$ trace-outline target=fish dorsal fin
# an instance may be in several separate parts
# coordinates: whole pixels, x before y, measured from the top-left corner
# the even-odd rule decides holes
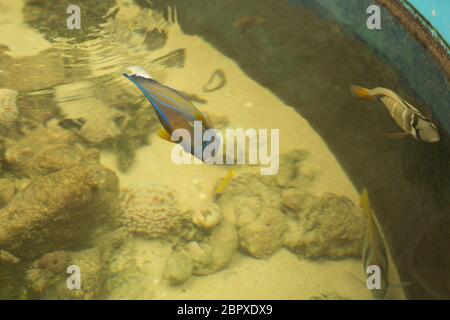
[[[377,218],[372,208],[372,207],[369,196],[368,191],[365,187],[360,197],[360,205],[362,209],[364,214],[372,225],[380,237],[382,241],[384,246],[387,248],[384,234],[381,228]]]
[[[385,96],[393,99],[404,105],[412,111],[424,118],[426,118],[422,112],[415,107],[410,103],[398,95],[398,94],[391,90],[384,88],[377,88],[372,90],[372,94],[378,97],[380,97]]]
[[[363,212],[369,219],[371,208],[370,201],[367,189],[365,188],[364,188],[361,194],[360,199],[360,205],[363,210]]]

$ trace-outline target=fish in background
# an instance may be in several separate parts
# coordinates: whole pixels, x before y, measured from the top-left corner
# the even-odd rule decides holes
[[[267,20],[263,17],[257,16],[242,16],[235,21],[234,20],[233,26],[237,29],[238,29],[240,33],[244,33],[245,32],[249,29],[256,26],[263,25],[266,21]]]
[[[365,233],[363,245],[363,253],[362,251],[364,271],[366,273],[369,266],[378,266],[380,270],[380,275],[381,289],[370,289],[375,299],[384,299],[389,284],[388,281],[388,259],[387,252],[383,237],[371,206],[367,189],[364,189],[360,198],[360,205],[367,219],[367,223]]]
[[[234,170],[230,169],[229,168],[227,175],[219,181],[214,190],[213,199],[213,201],[217,202],[228,187],[236,175]]]
[[[402,138],[408,136],[413,136],[416,140],[431,143],[439,142],[440,138],[437,128],[423,113],[389,89],[383,88],[376,88],[371,90],[357,86],[351,86],[351,92],[353,96],[360,99],[373,100],[379,100],[387,109],[394,120],[405,131],[402,133],[387,135],[394,138]]]
[[[175,142],[171,140],[172,133],[177,129],[185,129],[190,132],[192,143],[184,144],[182,140],[179,143],[185,151],[191,154],[200,160],[207,162],[211,159],[203,159],[203,151],[212,143],[219,142],[219,136],[215,135],[212,139],[203,142],[199,149],[194,148],[197,146],[193,143],[194,137],[194,122],[201,121],[201,129],[202,135],[208,129],[214,129],[213,125],[208,116],[196,108],[189,99],[181,92],[160,83],[153,79],[146,71],[139,67],[133,66],[128,68],[133,74],[124,74],[124,76],[136,85],[150,102],[156,112],[162,127],[158,134],[162,138],[168,141]]]

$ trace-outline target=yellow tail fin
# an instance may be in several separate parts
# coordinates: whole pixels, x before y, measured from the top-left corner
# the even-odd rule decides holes
[[[353,85],[350,89],[352,94],[355,98],[362,99],[374,100],[375,98],[370,94],[370,90],[362,87]]]
[[[218,184],[214,191],[214,197],[216,201],[220,197],[231,182],[235,176],[235,174],[234,170],[230,169],[229,170],[226,176],[223,178],[221,180]]]

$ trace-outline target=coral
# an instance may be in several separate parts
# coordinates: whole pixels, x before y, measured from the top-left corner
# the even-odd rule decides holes
[[[171,254],[166,263],[165,269],[163,274],[163,278],[172,284],[180,284],[185,282],[191,277],[194,267],[192,259],[188,252],[184,250],[178,250],[180,251],[175,251]]]
[[[236,252],[238,245],[238,237],[235,227],[231,223],[224,221],[212,232],[211,236],[206,238],[200,242],[192,241],[186,244],[186,249],[193,260],[194,266],[193,274],[198,275],[207,275],[219,271],[227,266]]]
[[[48,299],[82,299],[86,300],[98,298],[101,298],[104,293],[103,288],[104,279],[102,278],[100,260],[100,253],[98,248],[94,248],[75,252],[70,252],[59,251],[52,253],[45,254],[38,260],[33,263],[26,272],[26,282],[31,298]],[[65,272],[66,268],[69,264],[78,266],[81,272],[80,289],[68,289],[67,284],[67,278],[70,276]],[[52,262],[58,260],[56,264]]]
[[[7,204],[13,197],[15,194],[16,190],[16,186],[15,182],[11,179],[4,178],[0,178],[0,208]]]
[[[315,197],[310,194],[303,189],[299,188],[293,188],[291,189],[286,189],[281,192],[281,199],[282,205],[284,209],[292,211],[297,212],[304,210],[310,206],[315,199]]]
[[[239,238],[239,247],[246,253],[254,257],[261,258],[265,258],[274,253],[277,249],[281,247],[281,235],[285,227],[285,218],[280,209],[280,197],[278,188],[265,184],[266,179],[258,175],[247,174],[243,174],[236,177],[222,196],[220,200],[221,207],[225,217],[236,222]]]
[[[65,272],[69,262],[67,253],[65,251],[59,250],[61,251],[57,251],[50,253],[43,254],[41,258],[37,260],[37,266],[39,269],[43,269],[48,270],[56,274],[56,273],[60,273]]]
[[[0,124],[8,127],[14,123],[18,117],[19,112],[18,111],[16,104],[17,91],[8,89],[0,89]]]
[[[222,215],[220,209],[220,208],[216,203],[210,202],[202,205],[193,212],[192,220],[194,224],[203,230],[207,231],[211,230],[215,227],[220,223],[222,219]]]
[[[307,151],[297,149],[281,155],[279,173],[274,176],[261,176],[253,174],[242,174],[235,178],[219,200],[224,217],[236,223],[239,237],[239,244],[242,251],[256,258],[267,258],[283,246],[303,257],[312,258],[324,257],[339,258],[350,256],[359,256],[363,231],[363,219],[359,210],[349,198],[328,194],[321,196],[312,195],[306,191],[314,178],[314,174],[305,172],[302,167],[302,163],[308,156]]]
[[[321,257],[340,258],[351,256],[360,256],[364,229],[364,219],[359,208],[355,206],[353,202],[346,197],[328,193],[322,196],[309,195],[309,205],[298,211],[290,212],[286,231],[283,236],[283,243],[290,250],[301,256],[308,258],[317,258]],[[301,192],[298,197],[306,197]]]
[[[76,143],[77,139],[72,133],[57,127],[38,129],[28,134],[18,141],[8,147],[5,153],[5,159],[14,171],[29,177],[48,174],[64,168],[69,168],[77,165],[85,161],[90,162],[98,162],[95,149],[88,151],[82,150]]]
[[[243,251],[256,258],[267,258],[277,251],[282,245],[281,239],[286,226],[286,217],[278,210],[271,208],[262,209],[257,202],[253,207],[249,201],[245,207],[237,208],[237,214],[238,216],[237,225],[240,247]]]
[[[191,217],[189,212],[185,212],[180,209],[175,193],[166,187],[162,187],[149,185],[131,185],[122,189],[121,195],[120,206],[117,218],[117,222],[129,232],[140,236],[147,239],[166,237],[172,236],[181,233],[185,224],[190,223]]]
[[[115,205],[118,194],[118,181],[116,175],[111,171],[97,164],[83,164],[60,170],[54,173],[34,178],[29,186],[18,192],[8,205],[0,210],[0,246],[18,256],[31,258],[47,252],[85,243],[96,227],[104,223],[108,215],[115,209]]]

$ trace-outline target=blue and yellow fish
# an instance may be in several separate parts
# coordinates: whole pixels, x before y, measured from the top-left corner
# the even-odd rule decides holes
[[[142,92],[149,101],[155,110],[163,128],[159,133],[160,137],[166,140],[179,143],[185,151],[191,154],[202,161],[207,162],[211,160],[204,157],[204,150],[212,143],[220,143],[219,136],[213,133],[210,139],[206,139],[196,144],[193,140],[197,137],[194,134],[194,128],[203,135],[207,129],[214,129],[213,125],[208,116],[196,108],[186,95],[174,89],[160,83],[153,79],[149,74],[139,67],[128,67],[132,74],[125,74],[123,75],[136,85]],[[173,132],[178,129],[185,129],[190,133],[191,141],[178,141],[174,140]]]
[[[374,298],[379,299],[384,299],[389,285],[388,278],[388,257],[383,235],[380,231],[374,212],[371,205],[367,189],[364,189],[360,198],[360,205],[367,219],[367,223],[363,247],[363,260],[364,272],[367,272],[367,268],[374,265],[379,267],[380,271],[380,279],[381,285],[380,289],[371,289]]]

